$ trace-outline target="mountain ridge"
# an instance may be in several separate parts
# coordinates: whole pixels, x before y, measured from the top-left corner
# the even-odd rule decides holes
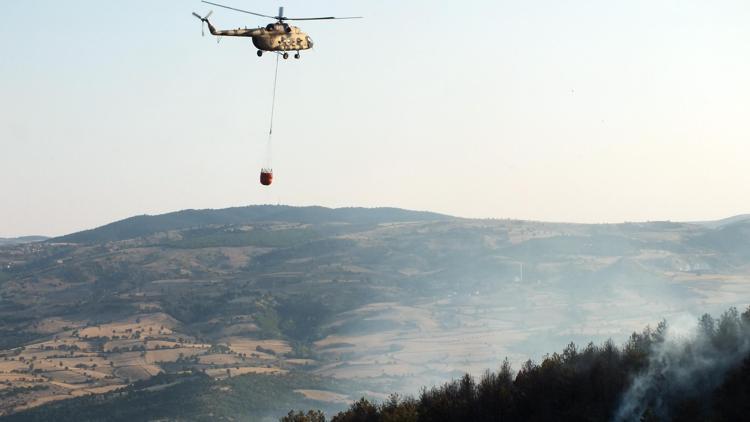
[[[750,221],[750,213],[746,213],[744,214],[740,214],[716,220],[700,221],[690,222],[694,224],[702,225],[709,228],[718,228],[731,225],[737,223],[741,223]]]
[[[455,217],[426,211],[415,211],[389,207],[366,208],[357,207],[330,208],[319,206],[309,206],[299,207],[284,205],[250,205],[241,207],[234,207],[219,209],[189,209],[154,215],[139,215],[120,220],[95,228],[81,231],[49,239],[50,242],[69,243],[85,243],[126,240],[159,232],[211,225],[232,225],[279,221],[303,223],[338,222],[379,223],[386,222],[431,221],[459,219]]]
[[[156,233],[210,225],[231,225],[281,221],[304,223],[339,222],[356,223],[371,223],[375,224],[416,221],[485,220],[480,218],[464,218],[428,211],[420,211],[391,207],[346,207],[332,208],[319,206],[261,205],[249,205],[237,207],[221,208],[188,209],[153,215],[145,214],[133,216],[97,227],[51,238],[42,238],[29,241],[43,241],[65,243],[92,243],[132,239]],[[692,224],[716,230],[750,221],[750,214],[739,214],[734,216],[710,221],[673,222],[677,224]],[[658,221],[626,222],[610,224],[648,224],[665,223]],[[578,223],[539,221],[539,223],[556,224],[582,224]],[[6,242],[0,237],[0,244],[16,244],[25,242]],[[599,224],[583,224],[594,226]],[[37,236],[25,236],[29,238]]]
[[[232,225],[279,221],[303,223],[338,222],[353,223],[377,223],[423,221],[472,220],[486,220],[482,218],[466,218],[428,211],[422,211],[391,207],[344,207],[332,208],[319,206],[261,205],[242,206],[223,208],[187,209],[152,215],[148,214],[138,215],[115,221],[101,226],[51,238],[42,236],[28,236],[6,239],[0,237],[0,245],[14,244],[41,241],[64,243],[91,243],[132,239],[160,232],[212,225]],[[672,223],[697,225],[711,229],[720,229],[750,221],[750,214],[739,214],[733,216],[716,220],[677,222]],[[510,219],[515,220],[551,224],[562,224],[596,226],[600,223],[580,223]],[[634,222],[628,221],[620,223],[601,223],[605,225],[636,224],[651,224],[666,223],[663,221],[654,221]]]

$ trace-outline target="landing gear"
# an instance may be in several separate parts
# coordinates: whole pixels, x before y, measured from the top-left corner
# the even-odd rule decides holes
[[[282,57],[284,58],[282,59],[286,59],[285,60],[289,58],[289,54],[286,52],[284,52]]]
[[[257,56],[260,57],[262,57],[263,53],[263,51],[262,50],[258,50],[257,52]]]
[[[295,59],[300,59],[300,57],[301,57],[299,52],[297,52],[294,56]]]

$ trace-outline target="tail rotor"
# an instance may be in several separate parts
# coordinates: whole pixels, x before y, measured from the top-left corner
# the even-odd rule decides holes
[[[213,11],[209,11],[206,15],[202,17],[198,14],[196,12],[192,12],[192,15],[199,19],[202,23],[201,28],[201,32],[202,36],[205,36],[205,30],[204,32],[205,27],[205,23],[208,22],[208,18],[211,16],[212,12]]]

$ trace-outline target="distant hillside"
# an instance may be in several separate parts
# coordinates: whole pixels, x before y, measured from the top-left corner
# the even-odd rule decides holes
[[[222,209],[186,210],[153,216],[147,215],[137,216],[111,223],[101,227],[54,238],[52,242],[91,243],[130,239],[159,232],[211,225],[232,225],[265,222],[291,222],[309,224],[314,224],[338,222],[347,223],[374,224],[393,222],[426,221],[435,221],[452,219],[454,217],[429,212],[413,211],[394,208],[338,208],[334,209],[316,206],[303,207],[263,205]]]
[[[706,227],[711,228],[718,228],[740,222],[746,222],[750,221],[750,214],[742,214],[734,216],[717,220],[707,221],[702,221],[694,222],[694,224],[699,224]]]
[[[730,253],[741,256],[750,256],[750,220],[734,220],[733,222],[725,224],[692,239],[692,242],[697,246],[714,250],[724,253]]]
[[[24,237],[8,238],[0,238],[0,246],[22,244],[43,241],[50,238],[43,236],[22,236]]]
[[[197,420],[259,420],[252,415],[265,415],[274,421],[294,407],[340,410],[364,394],[383,401],[391,391],[416,393],[422,385],[437,385],[468,372],[477,376],[506,357],[516,367],[548,350],[560,350],[570,343],[626,341],[634,329],[667,318],[683,324],[703,312],[719,312],[731,306],[746,310],[750,284],[750,222],[737,221],[714,228],[695,223],[661,222],[613,224],[574,224],[496,219],[469,219],[395,209],[255,206],[220,210],[189,210],[154,216],[140,216],[46,242],[0,247],[0,419],[31,407],[40,408],[14,420],[96,420],[187,419],[184,412],[207,415]],[[160,383],[173,386],[141,385],[163,372]]]

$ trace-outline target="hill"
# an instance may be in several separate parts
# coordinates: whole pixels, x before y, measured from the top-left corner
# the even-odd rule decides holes
[[[261,205],[212,210],[186,210],[153,216],[145,215],[132,217],[97,228],[54,238],[51,242],[88,243],[125,240],[160,232],[212,225],[236,225],[266,222],[290,222],[310,224],[330,223],[334,222],[347,223],[374,224],[397,221],[433,221],[449,219],[448,216],[428,212],[410,211],[392,208],[343,208],[333,209],[315,206],[303,207]]]
[[[486,371],[478,382],[470,375],[422,391],[418,398],[393,396],[378,406],[363,398],[332,418],[331,422],[380,421],[582,421],[622,422],[627,421],[732,421],[747,420],[747,408],[750,395],[750,308],[741,317],[737,309],[731,308],[717,320],[707,314],[701,317],[692,335],[686,337],[675,334],[666,321],[661,322],[655,330],[648,328],[641,333],[634,333],[621,349],[610,341],[598,346],[591,343],[582,349],[571,343],[561,352],[546,356],[539,365],[528,360],[516,374],[506,360],[498,372]],[[281,422],[314,422],[303,414],[290,412]]]
[[[625,341],[633,330],[663,319],[694,320],[701,312],[717,312],[732,305],[744,309],[750,293],[749,232],[742,221],[714,229],[698,224],[663,222],[591,225],[505,220],[476,220],[394,209],[255,206],[222,210],[190,210],[156,216],[140,216],[44,242],[0,247],[0,411],[8,414],[90,394],[100,396],[150,380],[156,375],[207,374],[207,388],[223,388],[223,380],[263,375],[283,389],[285,376],[310,377],[311,386],[285,392],[308,407],[341,408],[361,395],[383,399],[390,392],[416,392],[420,386],[438,383],[467,372],[477,375],[508,357],[514,365],[574,342]],[[268,417],[278,417],[293,406],[288,402]]]
[[[21,236],[23,237],[7,238],[0,238],[0,246],[16,245],[21,244],[37,242],[44,241],[50,238],[43,236]]]
[[[750,221],[750,214],[741,214],[734,216],[725,218],[717,220],[709,221],[703,221],[693,223],[698,224],[711,228],[717,228],[735,223],[742,222],[746,222]]]

